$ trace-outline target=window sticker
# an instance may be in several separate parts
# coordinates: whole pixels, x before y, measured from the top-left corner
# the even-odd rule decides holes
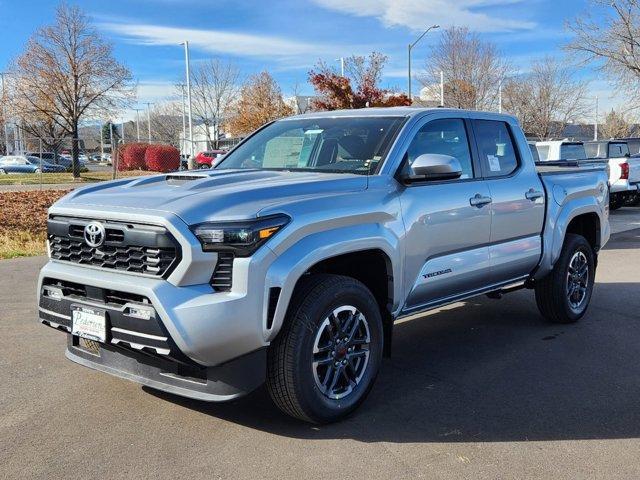
[[[489,164],[490,171],[494,172],[498,172],[502,170],[501,169],[500,162],[498,157],[494,155],[487,155],[487,157]]]

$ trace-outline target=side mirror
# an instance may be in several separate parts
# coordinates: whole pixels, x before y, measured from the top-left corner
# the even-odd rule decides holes
[[[411,173],[404,181],[437,180],[458,179],[462,174],[462,168],[459,161],[452,156],[439,154],[422,154],[416,158],[411,166]]]

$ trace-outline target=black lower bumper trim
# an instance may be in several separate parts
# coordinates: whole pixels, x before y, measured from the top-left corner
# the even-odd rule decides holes
[[[171,361],[153,357],[108,344],[101,344],[97,353],[83,348],[79,345],[77,337],[68,334],[68,343],[66,355],[69,359],[84,366],[139,383],[146,386],[178,395],[199,400],[215,402],[228,401],[248,394],[263,383],[266,377],[266,349],[261,349],[215,367],[190,367]]]

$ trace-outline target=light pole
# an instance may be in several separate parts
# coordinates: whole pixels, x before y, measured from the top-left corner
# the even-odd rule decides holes
[[[2,82],[2,109],[3,125],[5,141],[5,154],[9,156],[9,142],[8,125],[8,121],[6,111],[6,106],[5,77],[6,73],[0,72],[0,79]]]
[[[136,112],[136,130],[137,142],[140,142],[140,138],[139,119],[139,111],[142,110],[137,108],[133,110],[137,111]]]
[[[594,141],[598,141],[598,117],[599,103],[599,99],[597,95],[595,98],[595,111],[594,132]]]
[[[148,142],[151,143],[151,123],[150,110],[150,106],[154,103],[148,102],[146,103],[147,107],[147,111],[148,129]]]
[[[178,84],[181,90],[182,106],[182,128],[183,130],[181,146],[181,153],[186,151],[185,145],[186,137],[186,116],[185,109],[186,111],[185,100],[185,84]]]
[[[411,52],[413,47],[430,31],[434,29],[438,29],[440,26],[436,24],[431,26],[425,31],[412,43],[408,45],[408,96],[410,100],[412,99],[411,82]]]
[[[189,45],[187,40],[180,45],[184,45],[185,57],[187,99],[188,118],[189,136],[189,151],[188,168],[191,170],[195,168],[195,164],[193,156],[193,135],[192,112],[191,86],[190,75]]]

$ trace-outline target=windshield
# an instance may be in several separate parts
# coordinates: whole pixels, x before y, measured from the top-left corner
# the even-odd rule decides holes
[[[560,158],[564,160],[574,160],[587,159],[585,149],[583,144],[562,144],[560,150]]]
[[[216,168],[221,169],[255,169],[306,170],[328,172],[370,174],[375,172],[378,166],[384,159],[405,117],[344,117],[285,120],[278,121],[262,129],[228,154]]]

